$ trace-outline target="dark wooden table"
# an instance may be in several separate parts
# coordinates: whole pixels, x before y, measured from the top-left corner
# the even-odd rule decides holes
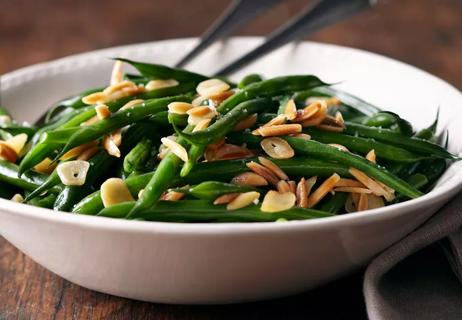
[[[139,0],[135,2],[120,0],[106,1],[0,0],[0,74],[30,64],[89,50],[123,44],[178,37],[199,35],[214,18],[226,5],[226,1],[203,0],[199,1],[177,0]],[[45,270],[0,238],[0,319],[96,319],[100,318],[121,319],[247,319],[314,318],[319,319],[344,318],[361,319],[366,317],[361,294],[361,272],[332,283],[322,288],[299,295],[271,301],[227,306],[174,306],[144,303],[93,292],[68,282]],[[437,75],[462,89],[462,0],[383,0],[375,10],[318,33],[310,39],[361,48],[387,55],[412,64]],[[243,35],[254,35],[265,34],[297,12],[306,0],[289,0],[238,32]],[[325,306],[326,301],[330,301],[330,307]]]

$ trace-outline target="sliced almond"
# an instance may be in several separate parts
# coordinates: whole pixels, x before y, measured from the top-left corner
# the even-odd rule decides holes
[[[284,124],[280,125],[275,125],[268,127],[261,127],[255,131],[254,135],[260,135],[264,137],[278,136],[294,134],[299,133],[302,131],[302,126],[299,124]]]
[[[60,163],[56,168],[58,176],[63,184],[69,186],[80,186],[85,183],[87,174],[90,166],[90,162],[79,160],[75,160],[73,161],[69,161]]]
[[[278,212],[287,210],[291,208],[295,205],[296,200],[296,196],[292,192],[288,192],[282,193],[270,190],[265,196],[261,206],[261,211],[266,212]]]
[[[244,172],[234,177],[231,181],[232,184],[240,185],[257,187],[269,185],[266,179],[260,175],[253,172]]]
[[[217,148],[213,149],[207,148],[205,154],[207,161],[225,160],[240,159],[252,157],[254,156],[254,153],[250,150],[248,148],[231,144],[222,144]]]
[[[342,178],[337,182],[336,187],[359,187],[361,188],[365,186],[360,182],[356,180],[344,178]]]
[[[96,106],[95,107],[96,114],[98,119],[101,120],[108,118],[111,114],[111,113],[108,106],[103,104],[100,104]]]
[[[367,154],[365,158],[371,162],[374,163],[376,163],[376,154],[374,149],[373,149],[371,150],[367,153]]]
[[[234,127],[233,131],[241,131],[250,128],[254,126],[257,120],[257,114],[254,114],[246,118],[241,121]]]
[[[279,114],[281,115],[278,115],[262,126],[263,127],[268,127],[285,124],[286,122],[287,117],[283,114]]]
[[[301,123],[303,127],[314,126],[320,125],[327,115],[327,106],[325,102],[321,101],[319,101],[319,107],[316,113],[307,119],[302,121]]]
[[[121,154],[121,152],[117,145],[111,137],[110,135],[103,137],[103,145],[104,149],[108,152],[108,154],[115,157],[120,158]]]
[[[214,200],[213,204],[215,205],[219,205],[226,204],[232,201],[240,195],[240,193],[228,193],[230,194],[225,194],[218,197]]]
[[[193,132],[201,131],[202,130],[206,129],[211,121],[211,119],[204,119],[198,123],[194,128],[192,131]]]
[[[114,64],[111,75],[110,85],[114,85],[123,81],[123,62],[118,60],[114,63]]]
[[[306,179],[306,187],[308,196],[309,196],[312,190],[312,189],[316,183],[317,181],[317,176],[314,176],[308,179]]]
[[[198,106],[202,105],[202,104],[206,99],[207,101],[207,98],[200,96],[199,96],[194,99],[193,100],[191,103],[193,106]]]
[[[336,148],[341,151],[348,152],[350,151],[344,146],[340,144],[333,143],[329,143],[331,144],[327,144],[329,145]]]
[[[230,90],[222,92],[211,96],[208,98],[210,99],[217,105],[219,104],[231,96],[234,95],[234,91]]]
[[[246,207],[253,203],[256,204],[258,203],[258,200],[260,196],[260,193],[255,191],[252,191],[248,192],[239,194],[236,198],[229,202],[227,206],[227,210],[236,210],[241,208]]]
[[[171,152],[178,156],[182,161],[187,162],[188,160],[188,154],[185,148],[181,145],[175,141],[172,140],[165,137],[161,139],[162,144],[169,148]]]
[[[319,96],[317,97],[313,96],[306,99],[305,103],[310,104],[320,100],[325,102],[327,106],[328,107],[337,106],[341,104],[341,100],[340,100],[336,97],[325,97]]]
[[[153,90],[177,86],[179,83],[177,80],[173,79],[168,79],[164,80],[159,79],[155,80],[152,80],[147,83],[145,87],[145,88],[147,91],[151,91]]]
[[[267,168],[273,173],[280,179],[282,180],[286,180],[290,179],[288,177],[282,169],[273,162],[270,160],[264,157],[258,157],[259,162],[265,167]]]
[[[354,177],[372,191],[373,194],[378,196],[382,196],[388,201],[392,201],[394,198],[394,194],[382,186],[376,181],[368,176],[363,172],[354,168],[350,168],[349,171]]]
[[[210,107],[206,106],[196,106],[198,107],[194,107],[186,111],[187,114],[192,116],[201,117],[206,116],[213,111]]]
[[[322,107],[322,102],[318,101],[315,102],[310,104],[303,109],[297,111],[297,115],[294,120],[296,122],[302,122],[314,116]]]
[[[77,157],[83,152],[87,149],[98,145],[98,142],[96,141],[92,141],[90,142],[89,142],[71,149],[62,156],[61,155],[60,160],[66,161]]]
[[[316,126],[318,129],[325,131],[334,132],[343,132],[344,128],[339,126],[328,125],[322,124],[320,124]]]
[[[118,94],[121,94],[122,92],[127,93],[134,91],[137,91],[138,89],[137,85],[131,81],[127,80],[124,80],[108,87],[103,90],[103,94],[105,94],[107,98],[108,97],[113,96],[119,98]]]
[[[306,140],[311,140],[311,136],[309,134],[303,133],[299,133],[291,135],[293,137],[300,138]]]
[[[328,193],[332,191],[337,182],[340,180],[340,176],[335,173],[327,179],[309,196],[308,201],[308,208],[311,208],[321,201]]]
[[[363,211],[368,209],[368,199],[367,194],[363,193],[361,193],[359,197],[359,199],[357,209],[359,211]]]
[[[135,201],[129,190],[124,180],[117,178],[109,178],[103,183],[100,188],[101,192],[101,197],[104,207],[108,207],[112,205],[124,202]]]
[[[116,146],[120,146],[122,142],[122,129],[119,128],[111,133],[110,134],[111,139],[113,140]]]
[[[87,161],[95,155],[99,150],[100,149],[96,146],[92,147],[91,147],[83,151],[77,158],[77,160],[80,160]]]
[[[168,191],[161,196],[160,200],[169,201],[177,201],[183,198],[184,197],[184,193],[179,192],[175,191]]]
[[[257,174],[263,177],[267,181],[273,185],[275,186],[278,184],[279,180],[270,170],[263,166],[253,161],[250,162],[245,165],[251,170]]]
[[[100,104],[104,104],[107,100],[107,95],[102,92],[94,92],[96,93],[92,93],[82,98],[82,102],[88,105]]]
[[[293,120],[296,118],[297,114],[297,108],[295,103],[293,99],[290,99],[285,106],[284,110],[284,114],[288,120]]]
[[[287,192],[292,192],[290,187],[287,181],[283,180],[280,180],[277,184],[277,188],[278,192],[282,193]]]
[[[135,107],[140,106],[144,103],[144,100],[142,99],[135,99],[128,102],[119,109],[119,110],[123,110],[130,109]]]
[[[173,102],[169,104],[168,105],[168,110],[170,113],[181,114],[185,114],[191,109],[194,107],[192,104],[185,102]]]
[[[34,166],[34,170],[41,173],[49,174],[52,172],[53,172],[57,165],[57,163],[52,161],[51,159],[47,157],[38,164]]]
[[[230,86],[230,85],[223,81],[219,79],[211,79],[200,82],[196,88],[197,93],[201,96],[207,98],[218,95],[219,94],[228,90],[229,90]]]
[[[371,190],[368,189],[363,187],[336,187],[332,190],[335,192],[340,192],[355,193],[359,193],[359,194],[363,193],[368,194],[372,193]]]
[[[340,111],[337,111],[335,115],[335,119],[336,123],[340,126],[345,127],[345,122],[343,116]]]
[[[297,185],[295,181],[291,180],[287,182],[289,183],[288,184],[291,192],[295,194],[296,194],[296,189]]]
[[[285,159],[292,158],[295,153],[291,146],[284,140],[280,138],[276,137],[264,139],[260,142],[261,147],[265,152],[268,155],[272,158],[277,159]]]
[[[372,194],[368,194],[367,196],[368,200],[368,209],[373,209],[383,207],[385,206],[385,204],[382,198],[382,197],[377,196]]]
[[[301,178],[301,179],[297,185],[296,192],[296,200],[297,206],[303,208],[307,208],[308,206],[308,194],[307,189],[306,182],[305,178]]]

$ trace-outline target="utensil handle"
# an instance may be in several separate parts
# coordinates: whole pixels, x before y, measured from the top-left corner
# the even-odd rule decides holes
[[[309,7],[286,24],[279,28],[268,36],[267,40],[261,45],[220,70],[215,75],[228,75],[247,65],[256,59],[292,41],[300,38],[353,15],[358,12],[375,4],[375,0],[323,0],[311,7]]]

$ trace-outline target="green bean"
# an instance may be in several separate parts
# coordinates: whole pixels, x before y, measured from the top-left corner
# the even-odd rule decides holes
[[[347,122],[344,133],[355,136],[359,136],[371,138],[404,148],[412,152],[420,153],[434,157],[446,158],[450,159],[455,157],[442,147],[441,147],[428,141],[416,138],[404,136],[398,133],[393,132],[387,129],[368,127],[363,125]]]
[[[243,89],[247,86],[253,83],[264,81],[261,75],[255,74],[250,74],[246,76],[238,83],[238,87],[239,89]]]
[[[377,141],[373,139],[358,137],[338,133],[323,131],[315,129],[307,129],[306,132],[315,140],[326,144],[333,143],[342,145],[352,151],[364,154],[368,153],[370,150],[374,149],[378,158],[391,161],[402,162],[408,162],[412,163],[430,157],[410,152],[405,149],[397,147]]]
[[[11,116],[7,109],[0,105],[0,115],[5,116],[7,116],[11,118]]]
[[[44,208],[52,209],[58,195],[50,193],[42,197],[36,197],[28,201],[27,204],[28,204]]]
[[[27,195],[27,196],[24,201],[26,202],[31,200],[45,192],[46,192],[51,188],[61,183],[61,181],[58,174],[56,168],[40,186]]]
[[[320,206],[320,210],[334,214],[337,214],[341,212],[344,207],[346,200],[348,196],[348,193],[342,192],[337,192],[332,196]]]
[[[123,168],[126,173],[130,173],[137,170],[140,170],[148,159],[151,154],[150,153],[152,145],[152,140],[145,138],[136,144],[136,145],[125,157],[123,163]]]
[[[295,91],[299,91],[327,85],[318,78],[311,75],[301,75],[297,76],[286,76],[278,77],[250,84],[241,91],[224,100],[217,109],[218,112],[225,114],[242,102],[259,97],[271,97],[288,93]]]
[[[245,101],[241,103],[211,125],[207,128],[203,130],[191,133],[181,132],[175,124],[173,123],[176,132],[181,137],[193,144],[207,145],[216,142],[226,136],[228,132],[232,131],[235,126],[243,119],[244,119],[250,115],[258,112],[264,109],[270,109],[276,106],[270,99],[263,98]]]
[[[426,140],[431,140],[435,135],[439,119],[439,110],[438,108],[436,117],[433,123],[428,127],[423,129],[416,133],[414,137]]]
[[[385,168],[380,167],[361,157],[340,150],[334,147],[315,141],[292,137],[285,137],[286,141],[299,153],[332,161],[338,161],[345,165],[350,166],[364,172],[364,173],[373,178],[396,190],[398,192],[410,198],[416,198],[422,195],[422,193],[411,186],[404,181],[388,172]]]
[[[173,189],[175,191],[182,192],[195,197],[196,198],[206,200],[213,200],[220,196],[224,194],[235,193],[241,193],[256,190],[252,187],[214,181],[206,181],[199,184],[190,187]]]
[[[3,182],[0,182],[0,198],[6,199],[9,200],[17,193],[19,193],[23,191],[13,186]]]
[[[249,159],[216,161],[205,163],[198,163],[196,167],[187,176],[179,178],[173,178],[172,186],[190,184],[194,184],[211,179],[222,181],[229,181],[235,176],[249,170],[245,164],[258,159]],[[299,157],[295,158],[282,160],[272,159],[272,161],[282,169],[287,174],[291,176],[304,177],[316,176],[321,177],[327,177],[336,172],[343,177],[351,177],[347,167],[339,163],[334,163],[308,157]],[[73,208],[73,212],[83,214],[95,214],[103,208],[100,193],[98,190],[84,199]],[[129,177],[125,181],[132,195],[137,195],[140,190],[144,188],[152,178],[155,172],[150,172],[143,174]]]
[[[369,117],[365,118],[362,122],[363,125],[375,127],[388,128],[395,124],[397,120],[395,115],[390,113],[384,112],[379,112]]]
[[[122,110],[113,114],[111,117],[101,120],[94,124],[80,128],[69,137],[67,143],[57,156],[54,158],[56,159],[60,157],[68,151],[75,147],[94,140],[117,129],[136,122],[160,111],[165,111],[169,103],[177,101],[182,101],[186,102],[191,101],[191,98],[187,96],[176,96],[172,97],[162,98],[149,100],[142,103],[138,106],[133,108]],[[54,132],[56,135],[57,131]]]
[[[156,79],[174,79],[178,81],[190,81],[199,82],[209,79],[206,76],[191,72],[179,69],[167,67],[167,66],[156,64],[144,63],[122,58],[114,58],[117,60],[128,63],[134,67],[145,77]]]
[[[301,220],[332,216],[331,214],[317,210],[299,208],[295,207],[289,210],[272,213],[262,212],[259,205],[252,205],[236,210],[230,211],[223,205],[214,205],[205,200],[183,200],[174,202],[160,201],[156,206],[143,211],[138,212],[133,218],[142,218],[145,220],[157,221],[188,222],[221,221],[225,220],[231,222],[268,222],[275,221],[280,218],[284,218],[288,220]],[[123,218],[134,206],[135,202],[127,202],[115,205],[104,209],[97,214],[103,216],[115,218]]]

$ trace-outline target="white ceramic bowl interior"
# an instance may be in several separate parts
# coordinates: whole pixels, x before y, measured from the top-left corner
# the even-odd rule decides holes
[[[367,263],[373,256],[417,227],[462,188],[462,172],[460,163],[455,163],[440,180],[435,190],[421,198],[376,210],[316,220],[281,223],[187,224],[129,221],[61,213],[11,202],[0,198],[0,233],[13,244],[44,267],[73,282],[92,289],[116,295],[149,301],[169,303],[227,303],[263,299],[301,292],[341,276]],[[304,41],[298,45],[286,46],[236,74],[236,79],[250,72],[256,72],[268,76],[313,73],[328,82],[342,82],[338,86],[384,108],[398,113],[420,128],[429,125],[440,107],[440,130],[449,130],[449,148],[453,153],[460,154],[462,143],[459,138],[462,134],[462,97],[459,91],[440,79],[413,67],[378,55],[354,49]],[[195,43],[196,39],[179,39],[100,50],[32,66],[4,75],[1,80],[2,102],[18,120],[33,121],[57,100],[90,88],[107,84],[112,64],[107,58],[117,56],[172,65]],[[261,42],[262,38],[234,38],[226,42],[215,45],[190,66],[192,70],[210,73]]]

